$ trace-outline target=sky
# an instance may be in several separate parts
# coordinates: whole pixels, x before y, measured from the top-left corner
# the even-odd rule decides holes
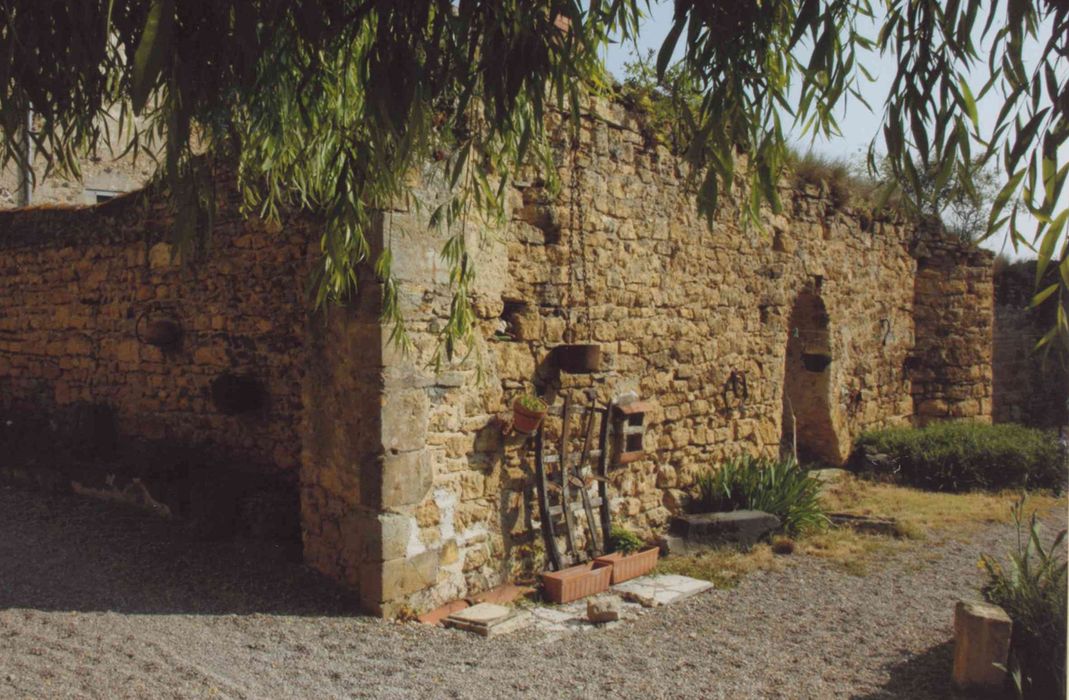
[[[874,77],[874,82],[864,84],[861,91],[867,101],[877,113],[870,112],[862,103],[854,99],[847,100],[838,116],[841,136],[830,139],[818,138],[815,142],[808,136],[803,137],[796,130],[790,137],[798,151],[804,152],[810,150],[823,155],[861,162],[873,138],[878,132],[881,118],[880,109],[888,92],[895,73],[894,57],[883,58],[872,52],[861,62]],[[652,2],[647,17],[643,22],[638,40],[638,53],[643,56],[650,50],[657,52],[672,23],[673,2]],[[604,56],[607,67],[618,78],[625,76],[625,64],[636,57],[636,47],[630,43],[609,45]],[[993,92],[977,103],[978,114],[982,131],[989,132],[1002,105],[997,94]],[[1013,251],[1004,236],[994,236],[980,244],[997,252],[1003,252],[1014,258],[1035,257],[1029,250]],[[1040,45],[1034,42],[1026,48],[1025,64],[1030,67],[1039,57]],[[986,75],[972,75],[974,84],[980,84]],[[676,51],[676,58],[681,56],[682,40]],[[1069,152],[1059,154],[1062,159],[1069,160]],[[874,36],[876,32],[873,27],[869,34]]]

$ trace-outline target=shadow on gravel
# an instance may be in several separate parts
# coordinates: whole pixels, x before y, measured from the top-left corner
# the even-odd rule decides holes
[[[299,554],[266,541],[193,541],[174,522],[162,520],[138,511],[64,494],[45,493],[0,486],[0,608],[26,608],[57,611],[106,611],[153,614],[178,613],[211,615],[264,613],[325,616],[358,614],[354,596],[299,565]]]
[[[951,685],[951,673],[953,661],[953,639],[931,648],[922,653],[889,667],[890,678],[884,686],[875,692],[853,696],[853,700],[899,700],[906,698],[913,700],[945,700],[949,698],[964,698],[954,692]]]

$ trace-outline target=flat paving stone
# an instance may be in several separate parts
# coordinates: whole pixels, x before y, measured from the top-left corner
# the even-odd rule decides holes
[[[624,598],[638,603],[645,607],[655,607],[675,603],[714,588],[710,582],[679,575],[668,574],[639,577],[612,587],[611,590]]]
[[[444,623],[447,627],[451,627],[475,633],[485,637],[491,637],[509,633],[529,626],[533,621],[531,613],[525,610],[521,610],[491,603],[480,603],[455,613],[446,618]]]

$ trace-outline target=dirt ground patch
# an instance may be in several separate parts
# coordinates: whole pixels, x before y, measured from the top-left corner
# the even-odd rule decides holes
[[[960,596],[974,596],[982,577],[976,566],[980,552],[1004,552],[1014,540],[1012,525],[992,521],[955,537],[952,529],[925,547],[892,551],[863,577],[849,574],[816,557],[793,555],[790,567],[753,571],[730,590],[717,590],[614,628],[556,639],[521,634],[489,641],[454,631],[357,617],[347,594],[305,571],[290,554],[254,542],[208,543],[189,541],[168,524],[137,513],[75,498],[0,487],[0,698],[199,698],[588,697],[596,692],[628,697],[797,698],[945,698],[948,694],[953,603]],[[1065,527],[1065,509],[1055,509],[1045,517],[1048,530]]]

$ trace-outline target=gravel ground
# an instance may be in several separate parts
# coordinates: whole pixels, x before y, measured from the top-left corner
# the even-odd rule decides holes
[[[291,554],[253,543],[194,543],[176,533],[173,525],[97,502],[0,487],[0,698],[109,698],[588,697],[601,692],[621,697],[798,698],[947,698],[954,600],[974,594],[981,577],[976,564],[981,551],[1003,551],[1015,541],[1012,527],[992,526],[963,541],[928,542],[893,557],[862,578],[839,572],[812,558],[794,557],[785,569],[749,575],[735,590],[717,590],[615,627],[553,639],[523,633],[489,641],[454,631],[356,617],[342,592],[303,570]],[[1047,521],[1049,530],[1066,526],[1064,512]]]

